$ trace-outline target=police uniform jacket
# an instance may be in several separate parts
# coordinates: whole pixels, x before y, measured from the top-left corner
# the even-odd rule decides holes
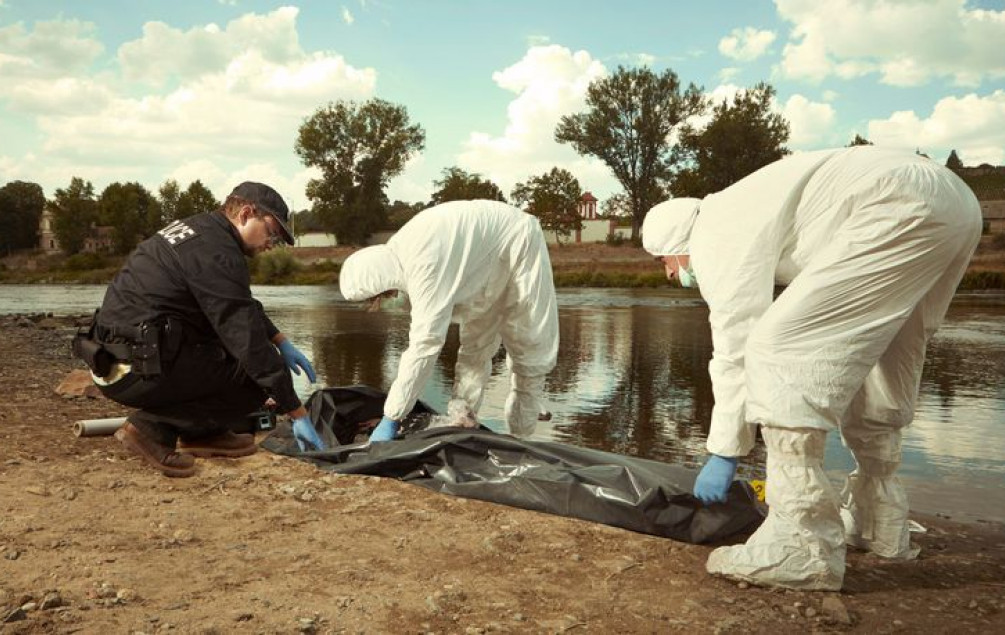
[[[144,322],[162,323],[166,318],[182,323],[184,334],[183,347],[192,343],[217,343],[241,363],[250,377],[274,399],[280,412],[290,412],[301,405],[284,361],[271,342],[271,338],[279,331],[266,315],[262,305],[251,296],[250,275],[239,234],[228,219],[220,213],[202,213],[174,222],[139,244],[108,287],[98,318],[99,327],[134,326]]]

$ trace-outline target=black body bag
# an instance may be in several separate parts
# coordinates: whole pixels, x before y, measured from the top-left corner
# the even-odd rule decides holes
[[[484,428],[428,427],[435,412],[420,402],[402,425],[402,436],[393,441],[368,445],[365,437],[382,415],[385,393],[366,386],[327,388],[314,393],[307,401],[312,420],[331,450],[300,452],[287,422],[261,443],[261,448],[314,463],[323,470],[347,474],[362,474],[394,478],[448,494],[591,521],[691,543],[717,542],[758,528],[766,513],[748,482],[733,481],[727,503],[705,506],[691,495],[697,472],[686,467],[551,441],[523,440]]]

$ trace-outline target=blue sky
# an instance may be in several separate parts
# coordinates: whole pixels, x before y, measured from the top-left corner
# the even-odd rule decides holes
[[[198,177],[221,199],[242,179],[273,183],[298,209],[308,205],[303,186],[314,174],[300,163],[292,149],[297,127],[319,107],[333,100],[380,98],[403,105],[427,133],[426,148],[388,188],[391,200],[427,201],[442,170],[455,165],[493,180],[508,194],[516,183],[558,166],[569,170],[602,200],[620,189],[604,166],[552,141],[559,117],[582,110],[587,85],[622,65],[669,69],[721,99],[764,80],[777,87],[776,109],[792,123],[791,150],[798,151],[845,145],[858,133],[881,145],[919,149],[942,163],[953,148],[966,164],[1005,163],[1005,1],[997,0],[766,0],[687,2],[668,0],[354,0],[283,3],[242,0],[96,0],[90,1],[0,0],[0,183],[18,179],[40,183],[49,197],[76,175],[92,182],[99,192],[111,182],[138,181],[154,191],[169,177],[185,186]]]

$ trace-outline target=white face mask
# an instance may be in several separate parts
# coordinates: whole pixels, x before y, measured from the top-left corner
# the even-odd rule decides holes
[[[697,279],[690,264],[686,268],[681,266],[678,258],[678,275],[681,286],[685,288],[693,288],[698,286]]]

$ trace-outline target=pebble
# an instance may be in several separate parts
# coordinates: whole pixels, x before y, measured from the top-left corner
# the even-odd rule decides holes
[[[109,599],[117,597],[117,590],[113,588],[110,584],[106,583],[102,583],[94,592],[95,597],[99,599]]]
[[[132,589],[128,588],[122,588],[117,591],[115,595],[116,599],[123,602],[133,601],[137,599],[138,595],[136,591]]]
[[[53,609],[64,605],[63,599],[58,592],[50,592],[45,594],[39,605],[40,609],[44,610]]]
[[[836,596],[831,595],[824,598],[821,604],[821,610],[826,617],[835,622],[841,624],[850,625],[852,621],[845,604]]]
[[[7,614],[4,617],[0,622],[1,623],[10,623],[19,621],[23,620],[27,618],[25,611],[19,607],[11,611]]]
[[[194,539],[194,535],[192,531],[185,529],[179,529],[174,532],[172,536],[174,540],[180,543],[185,543],[190,542]]]

